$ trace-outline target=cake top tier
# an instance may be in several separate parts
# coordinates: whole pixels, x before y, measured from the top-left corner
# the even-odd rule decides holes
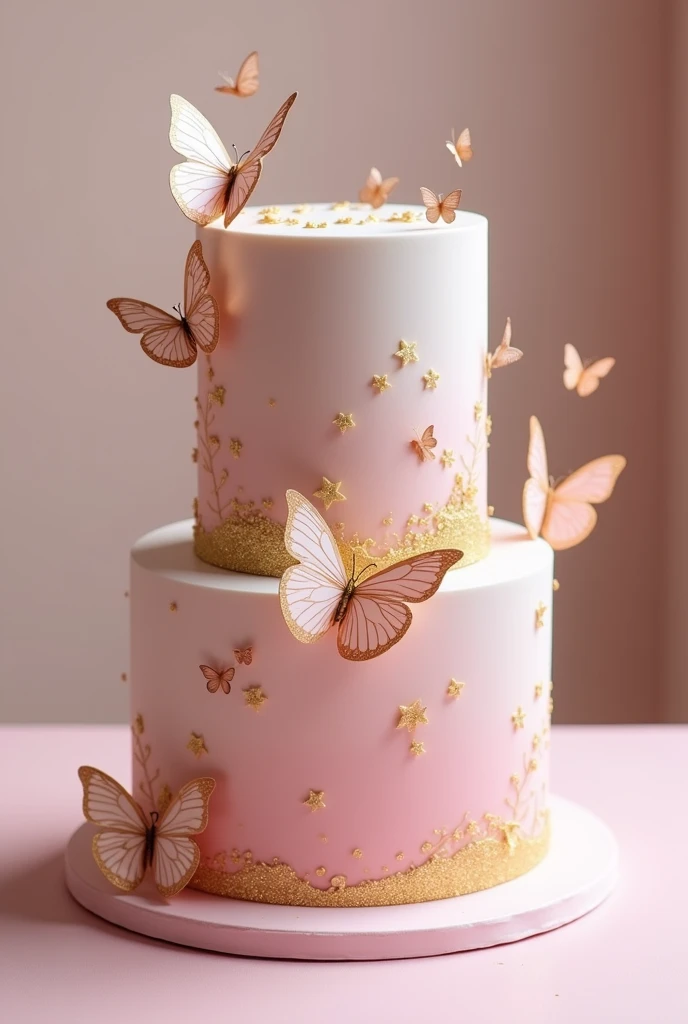
[[[388,204],[376,211],[371,209],[370,204],[343,201],[331,203],[301,203],[259,207],[246,207],[225,230],[222,219],[213,222],[206,228],[238,234],[262,234],[268,232],[276,237],[356,239],[384,238],[441,232],[456,235],[485,223],[485,218],[475,213],[458,211],[454,223],[448,224],[441,219],[435,224],[428,223],[423,206]]]

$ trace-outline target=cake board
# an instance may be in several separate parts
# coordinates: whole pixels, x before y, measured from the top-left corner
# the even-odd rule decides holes
[[[86,909],[116,925],[150,937],[210,951],[259,957],[316,960],[368,960],[419,957],[471,950],[519,940],[557,928],[580,917],[597,907],[612,891],[618,875],[618,848],[613,834],[599,818],[571,801],[552,798],[552,846],[545,860],[525,875],[491,889],[451,899],[401,906],[365,908],[310,908],[279,906],[226,899],[188,889],[166,903],[154,890],[141,887],[135,894],[119,894],[100,873],[90,852],[94,827],[85,823],[72,835],[66,850],[66,882],[71,895]]]

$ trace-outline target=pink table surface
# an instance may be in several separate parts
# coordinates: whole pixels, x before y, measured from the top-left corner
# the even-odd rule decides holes
[[[128,777],[129,737],[125,727],[7,727],[0,729],[0,767],[3,783],[0,847],[0,1015],[7,1022],[119,1022],[235,1021],[244,1024],[379,1024],[483,1022],[505,1024],[575,1022],[621,1024],[687,1024],[688,1015],[688,726],[644,727],[557,727],[552,745],[554,790],[598,813],[614,829],[621,847],[621,882],[609,900],[589,916],[559,930],[512,945],[435,958],[371,963],[311,963],[250,960],[189,950],[136,936],[91,916],[70,898],[63,881],[63,847],[81,818],[77,765],[92,762],[124,780]]]

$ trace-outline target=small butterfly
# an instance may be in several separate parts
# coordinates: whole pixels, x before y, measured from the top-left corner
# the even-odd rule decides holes
[[[259,76],[258,53],[254,51],[246,57],[241,66],[235,80],[221,74],[225,84],[216,86],[215,90],[224,94],[228,94],[243,98],[250,97],[257,92],[259,85]]]
[[[426,218],[431,223],[436,223],[441,215],[445,223],[452,223],[455,219],[455,211],[459,205],[462,193],[461,189],[454,190],[443,198],[441,193],[438,197],[431,189],[422,186],[420,190],[426,210]]]
[[[460,133],[458,140],[454,140],[454,132],[452,129],[452,140],[446,142],[447,149],[451,152],[460,168],[463,162],[467,162],[473,157],[473,151],[471,145],[471,138],[469,129],[467,128]]]
[[[183,97],[173,94],[170,101],[172,114],[169,136],[171,145],[176,152],[187,158],[185,162],[175,165],[170,172],[170,185],[173,196],[183,213],[197,224],[206,225],[223,215],[226,228],[243,208],[257,185],[262,171],[262,160],[273,148],[279,138],[287,115],[297,96],[296,91],[282,105],[267,127],[254,148],[240,156],[234,146],[235,162],[232,162],[220,138],[205,117]]]
[[[285,532],[285,543],[289,553],[300,563],[287,568],[280,581],[280,601],[284,618],[293,635],[302,643],[312,643],[320,639],[333,625],[338,627],[337,645],[340,656],[352,661],[363,661],[382,655],[402,638],[411,625],[412,614],[406,602],[423,602],[435,594],[448,570],[464,556],[462,551],[451,549],[433,551],[406,559],[361,581],[361,577],[375,565],[368,565],[356,574],[355,560],[351,576],[347,574],[335,540],[327,524],[310,502],[296,491],[289,490],[286,495],[289,512]]]
[[[423,433],[421,437],[418,436],[409,443],[418,456],[421,462],[430,460],[434,460],[436,456],[433,450],[437,445],[437,440],[433,435],[434,425],[430,425]]]
[[[207,681],[207,690],[211,693],[216,693],[221,687],[225,694],[229,694],[231,689],[230,684],[234,677],[235,673],[234,667],[230,667],[220,672],[207,665],[200,665],[199,667],[204,676]]]
[[[399,182],[399,178],[393,177],[382,179],[381,173],[377,168],[373,167],[370,171],[365,185],[361,189],[359,193],[359,202],[369,204],[375,209],[380,208],[387,200],[390,194]]]
[[[213,778],[200,778],[185,784],[162,814],[154,810],[147,816],[137,802],[110,776],[92,767],[83,766],[77,771],[83,786],[83,812],[86,819],[102,829],[92,838],[92,850],[95,861],[103,874],[113,885],[129,893],[138,887],[148,867],[152,867],[155,884],[163,897],[173,896],[186,886],[196,872],[200,858],[199,848],[190,836],[203,832],[208,823],[208,802],[215,785]]]
[[[251,665],[253,658],[253,647],[248,647],[244,649],[234,649],[234,654],[237,664]]]
[[[615,359],[611,357],[606,357],[590,363],[584,364],[573,344],[566,343],[564,348],[565,368],[563,376],[564,385],[569,390],[576,390],[579,396],[586,397],[593,393],[599,386],[600,380],[608,375],[615,364]]]
[[[203,257],[201,242],[197,240],[191,247],[186,259],[184,281],[184,304],[183,313],[180,305],[173,307],[178,316],[174,316],[156,306],[130,298],[115,298],[108,301],[107,306],[117,317],[128,332],[142,335],[141,346],[149,357],[160,364],[175,367],[186,367],[195,363],[198,347],[208,355],[215,349],[219,338],[219,312],[216,300],[206,292],[211,278]]]
[[[528,532],[534,540],[539,534],[556,550],[565,550],[582,542],[592,531],[597,521],[597,513],[592,505],[606,501],[612,494],[617,478],[626,465],[626,459],[618,454],[602,457],[587,464],[556,485],[549,478],[545,443],[541,425],[533,415],[530,421],[530,440],[527,463],[530,477],[526,482],[523,493],[523,515]]]
[[[507,317],[503,338],[494,353],[487,353],[485,360],[485,368],[486,376],[490,379],[493,369],[509,365],[519,360],[523,357],[523,352],[515,347],[511,347],[511,340],[512,330],[510,317]]]

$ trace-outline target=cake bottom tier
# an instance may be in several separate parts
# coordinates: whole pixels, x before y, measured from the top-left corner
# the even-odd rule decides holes
[[[162,807],[182,784],[202,774],[216,778],[208,828],[197,840],[202,856],[193,886],[218,895],[275,904],[346,907],[404,904],[456,896],[496,885],[526,872],[546,855],[549,836],[547,804],[551,683],[552,550],[542,541],[530,541],[522,527],[494,520],[491,554],[480,563],[449,573],[433,599],[413,607],[413,625],[400,642],[383,656],[360,664],[340,658],[333,630],[315,645],[299,644],[282,619],[276,579],[217,570],[194,557],[191,522],[174,524],[147,535],[133,548],[131,587],[131,677],[134,793],[143,805]],[[200,664],[226,673],[231,692],[209,691]]]

